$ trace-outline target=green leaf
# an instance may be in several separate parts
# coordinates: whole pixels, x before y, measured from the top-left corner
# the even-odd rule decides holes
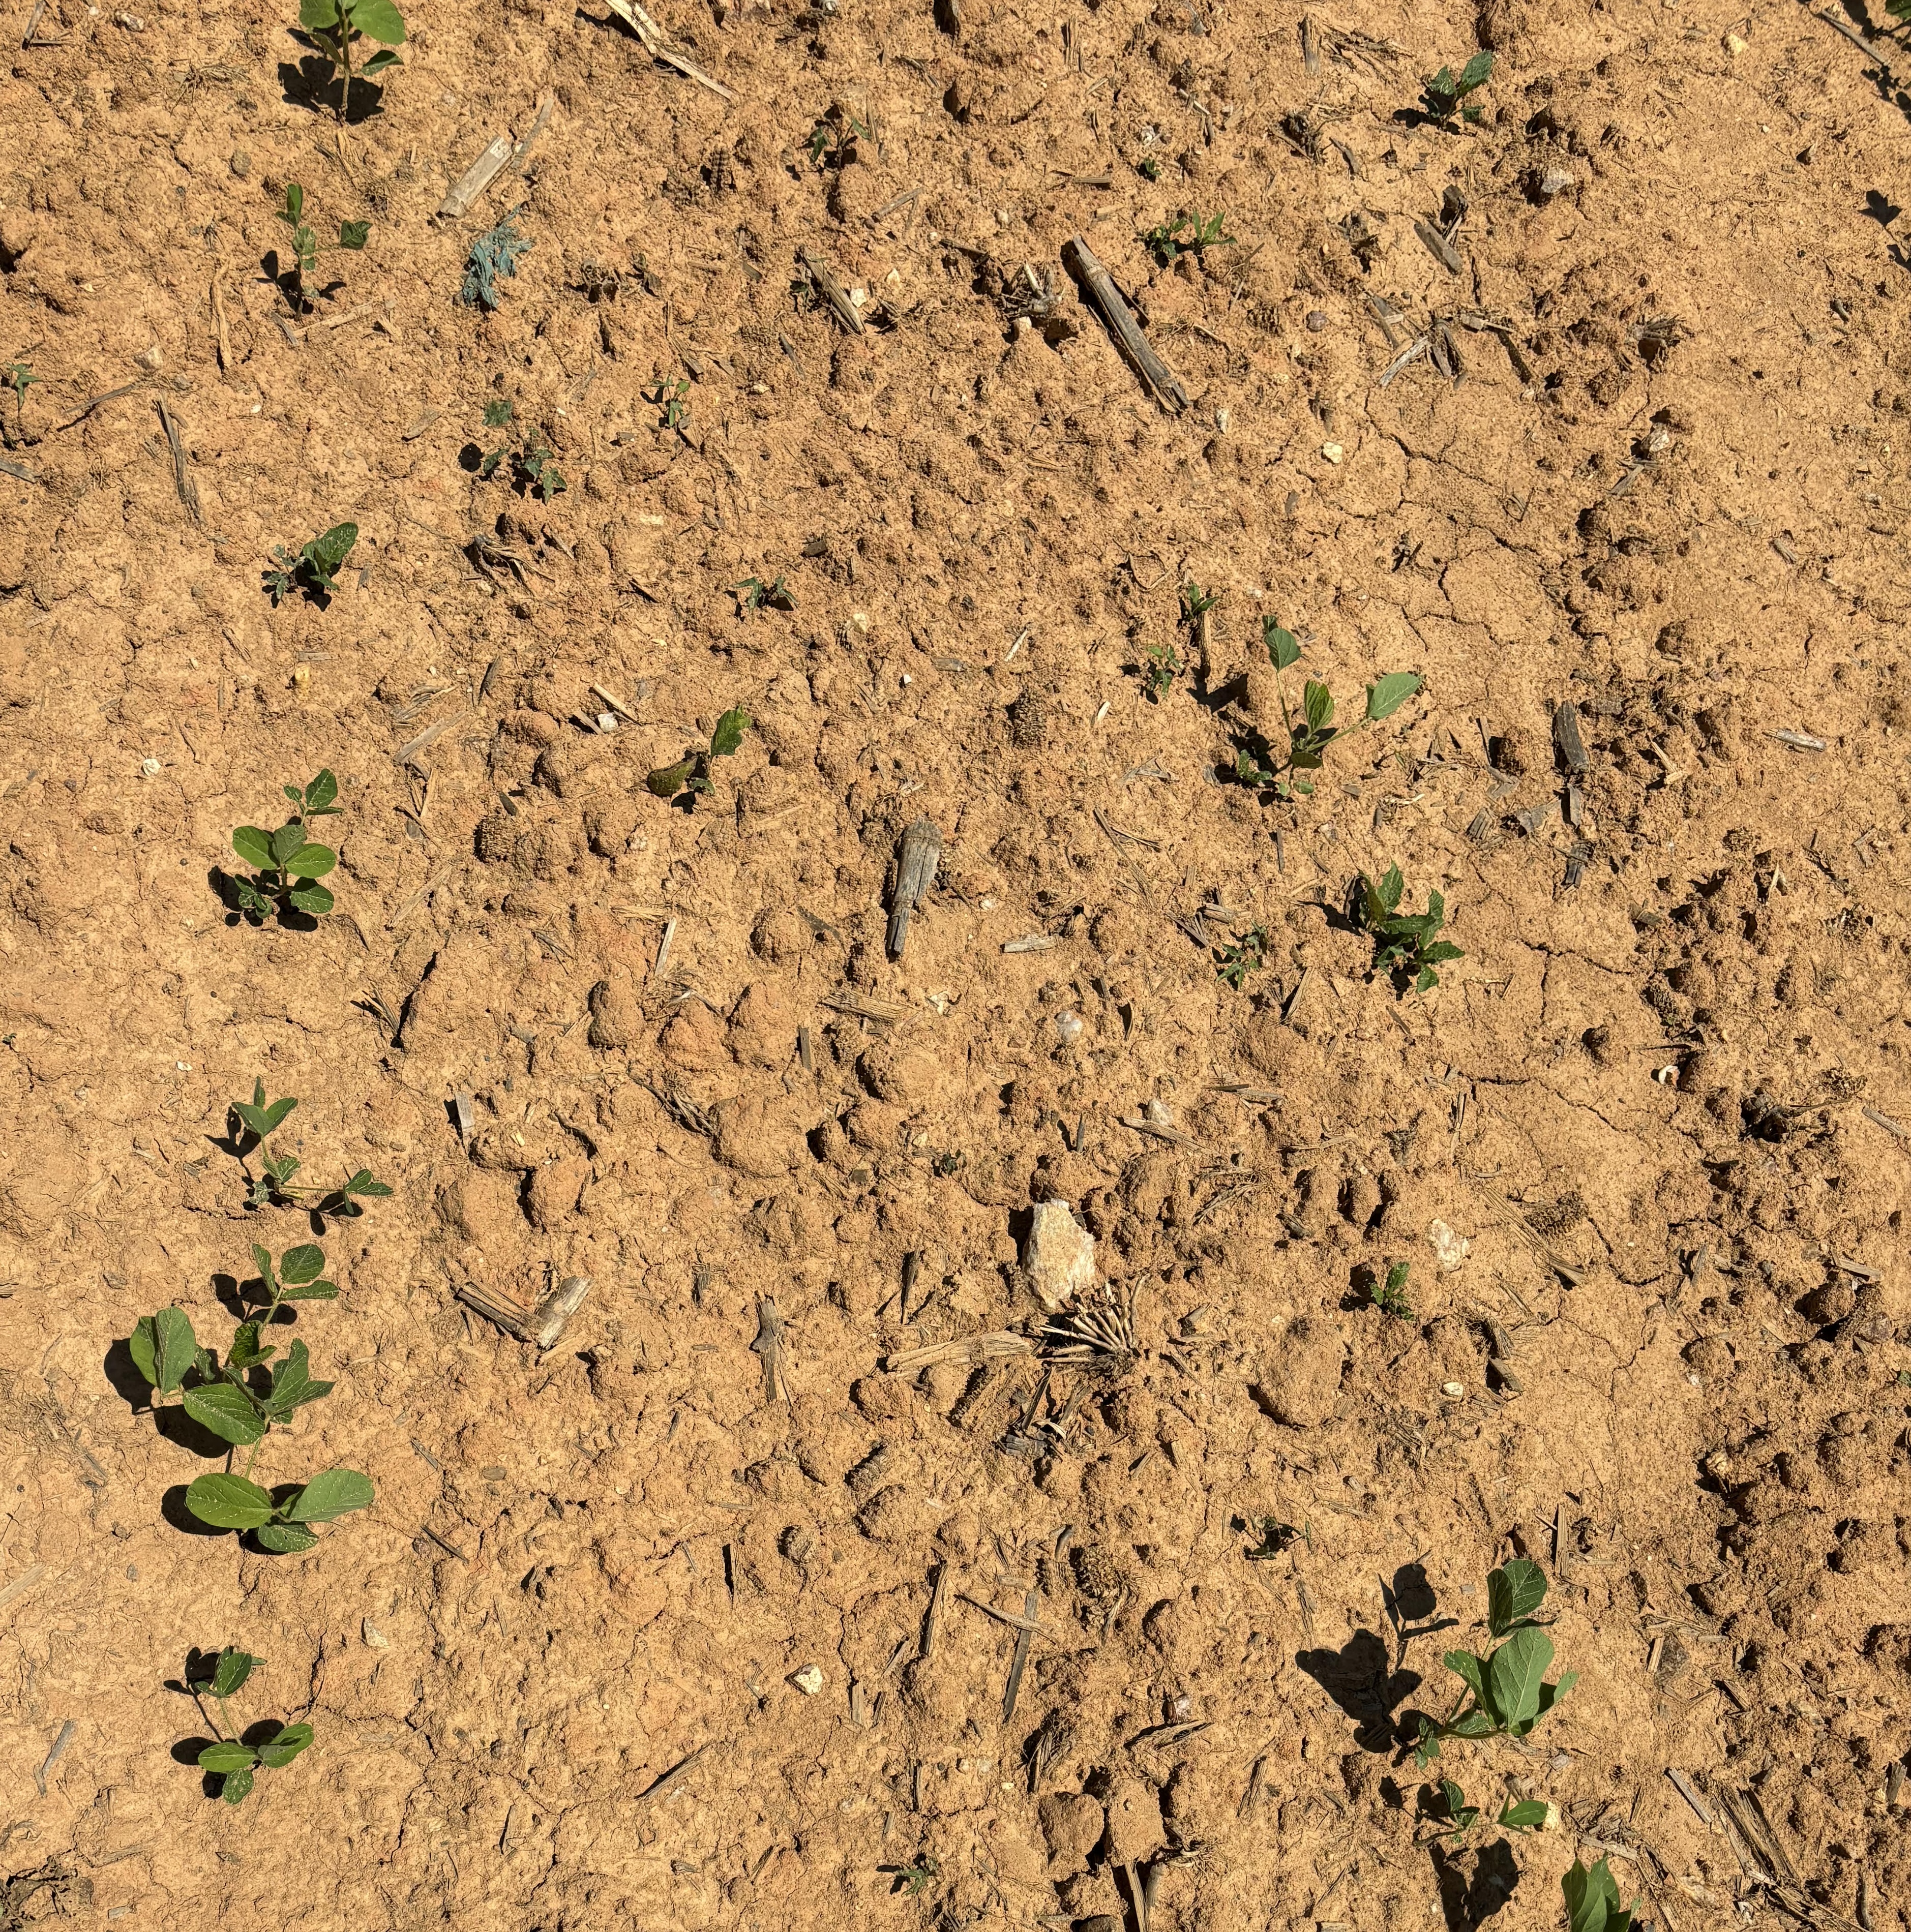
[[[1550,1808],[1545,1801],[1528,1799],[1508,1804],[1502,1811],[1497,1822],[1502,1827],[1517,1831],[1535,1830],[1546,1823]]]
[[[313,1533],[295,1524],[269,1523],[257,1530],[257,1539],[262,1547],[273,1553],[302,1553],[316,1546],[318,1540]]]
[[[272,1357],[277,1350],[270,1346],[262,1350],[258,1343],[259,1324],[256,1320],[242,1324],[236,1330],[227,1355],[227,1370],[238,1371]]]
[[[272,834],[270,842],[272,862],[274,868],[283,870],[287,860],[302,849],[304,842],[302,826],[295,821],[283,826]]]
[[[1454,92],[1458,95],[1469,93],[1485,83],[1490,76],[1493,58],[1490,51],[1481,50],[1474,55],[1462,69]]]
[[[1288,668],[1299,660],[1301,649],[1294,636],[1270,616],[1263,620],[1264,642],[1271,662],[1277,670]]]
[[[196,1365],[200,1352],[189,1318],[178,1308],[169,1306],[151,1317],[156,1345],[157,1388],[161,1394],[170,1394],[178,1389],[186,1373]]]
[[[223,1472],[200,1475],[188,1487],[185,1500],[189,1510],[200,1520],[214,1528],[244,1531],[260,1528],[270,1521],[274,1511],[268,1492],[244,1478]]]
[[[1631,1907],[1620,1906],[1618,1889],[1604,1856],[1589,1871],[1576,1859],[1562,1881],[1570,1932],[1623,1932],[1630,1922]]]
[[[340,1292],[335,1284],[328,1280],[318,1280],[309,1285],[289,1288],[282,1294],[280,1299],[286,1302],[336,1300]]]
[[[312,1743],[314,1733],[310,1724],[302,1722],[284,1725],[277,1736],[258,1748],[259,1762],[270,1768],[281,1768],[289,1763]]]
[[[304,1244],[288,1250],[280,1257],[280,1277],[286,1286],[303,1286],[316,1280],[322,1272],[325,1264],[324,1250],[315,1244]]]
[[[255,1266],[259,1270],[264,1284],[268,1292],[276,1288],[278,1282],[272,1256],[265,1247],[256,1243],[252,1245],[251,1252]]]
[[[236,853],[248,864],[261,871],[271,869],[273,865],[271,836],[260,828],[249,826],[236,828],[232,834],[232,843]]]
[[[299,16],[301,26],[309,31],[322,30],[340,25],[341,14],[340,0],[301,0]]]
[[[283,1421],[289,1418],[298,1406],[320,1400],[332,1391],[333,1382],[313,1379],[310,1373],[309,1357],[304,1342],[294,1341],[286,1360],[274,1375],[271,1396],[266,1406],[267,1414],[274,1420]]]
[[[359,527],[354,523],[340,524],[306,544],[301,554],[330,574],[342,566],[357,541]]]
[[[362,250],[366,245],[370,225],[368,221],[362,220],[340,223],[338,232],[338,246],[344,249],[353,251]]]
[[[1496,1638],[1510,1635],[1521,1619],[1528,1618],[1543,1604],[1548,1589],[1544,1573],[1537,1563],[1526,1558],[1517,1558],[1490,1571],[1487,1580],[1490,1630]]]
[[[512,404],[507,400],[500,398],[488,401],[484,406],[482,421],[486,427],[494,428],[507,425],[512,419]]]
[[[258,1762],[258,1754],[251,1746],[234,1742],[220,1742],[207,1745],[200,1753],[197,1762],[200,1768],[213,1772],[228,1774],[250,1768]]]
[[[304,805],[308,812],[322,812],[332,806],[338,795],[338,784],[334,775],[328,767],[322,770],[304,789]]]
[[[150,1384],[156,1384],[158,1379],[158,1350],[154,1316],[141,1317],[128,1339],[128,1352],[142,1377]]]
[[[1422,955],[1424,959],[1430,962],[1441,963],[1465,957],[1462,950],[1450,941],[1439,940],[1426,948]]]
[[[328,1522],[346,1513],[369,1507],[374,1500],[374,1486],[367,1477],[358,1472],[343,1468],[326,1471],[306,1484],[284,1514],[292,1522]]]
[[[406,38],[405,24],[398,8],[389,0],[350,0],[351,24],[368,38],[390,46],[402,44]]]
[[[752,722],[748,711],[740,706],[727,711],[721,716],[712,734],[710,749],[712,757],[730,755],[736,752]]]
[[[1334,703],[1330,691],[1324,684],[1310,680],[1304,686],[1304,711],[1309,728],[1317,734],[1330,724],[1334,712]]]
[[[298,1103],[296,1098],[286,1097],[276,1101],[263,1111],[262,1125],[254,1129],[262,1139],[275,1130]]]
[[[337,854],[332,849],[316,842],[301,844],[288,856],[283,868],[289,876],[303,881],[315,879],[330,872],[337,864]]]
[[[369,1170],[361,1169],[353,1174],[344,1185],[340,1192],[346,1196],[360,1196],[369,1198],[389,1198],[394,1191],[390,1186],[374,1178]]]
[[[284,218],[295,227],[302,218],[304,194],[303,187],[296,182],[288,185],[286,190]]]
[[[1480,1659],[1472,1654],[1462,1651],[1446,1652],[1443,1660],[1446,1667],[1463,1680],[1483,1706],[1486,1702],[1484,1668]]]
[[[1492,1714],[1486,1709],[1472,1710],[1444,1728],[1446,1734],[1455,1737],[1469,1738],[1492,1735],[1499,1728]]]
[[[1534,1721],[1545,1715],[1563,1700],[1577,1680],[1579,1673],[1568,1671],[1555,1683],[1543,1684],[1540,1688],[1538,1706]]]
[[[1387,673],[1366,688],[1366,717],[1369,722],[1378,722],[1385,719],[1422,688],[1423,680],[1419,674],[1408,672]]]
[[[694,767],[694,758],[687,758],[674,766],[652,770],[646,778],[646,788],[654,795],[667,799],[673,797],[684,788]]]
[[[1539,1709],[1542,1679],[1555,1654],[1552,1642],[1543,1630],[1529,1625],[1517,1630],[1493,1653],[1487,1664],[1486,1678],[1489,1704],[1502,1725],[1508,1728],[1537,1717]]]
[[[255,1666],[264,1660],[242,1650],[227,1646],[219,1653],[210,1686],[212,1694],[222,1699],[235,1694],[247,1680]]]
[[[253,1789],[255,1772],[249,1767],[243,1767],[226,1774],[220,1795],[225,1803],[234,1805],[241,1803]]]
[[[186,1391],[182,1400],[188,1414],[220,1438],[237,1446],[248,1446],[260,1440],[267,1430],[250,1394],[230,1382],[220,1382],[211,1387]]]
[[[371,56],[358,70],[360,76],[368,76],[402,64],[400,57],[388,48],[382,50]]]
[[[294,887],[288,896],[294,909],[314,915],[322,915],[332,912],[334,902],[333,894],[322,885],[303,884]]]
[[[1415,977],[1414,989],[1416,992],[1424,994],[1438,984],[1438,974],[1430,966],[1422,966]]]

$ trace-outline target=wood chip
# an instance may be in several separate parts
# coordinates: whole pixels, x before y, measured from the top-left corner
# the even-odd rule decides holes
[[[707,1744],[699,1748],[669,1769],[638,1796],[634,1802],[638,1807],[644,1807],[668,1796],[710,1748]]]
[[[851,334],[861,334],[866,327],[858,309],[834,274],[806,247],[799,250],[799,259],[819,292],[822,294],[837,320]]]
[[[916,818],[905,829],[899,844],[896,878],[887,933],[887,947],[891,958],[900,958],[904,953],[912,913],[933,885],[941,855],[941,836],[932,820],[925,816]]]
[[[735,99],[734,92],[714,79],[668,42],[657,22],[637,0],[606,0],[607,5],[634,32],[652,58],[688,77],[728,102]]]
[[[1666,1774],[1702,1822],[1708,1828],[1714,1828],[1714,1820],[1712,1814],[1691,1779],[1683,1772],[1675,1768],[1668,1768]]]
[[[1777,730],[1769,734],[1772,737],[1790,748],[1802,752],[1823,753],[1827,748],[1827,740],[1792,730]]]
[[[437,212],[438,219],[448,220],[460,218],[497,177],[514,152],[514,145],[508,135],[500,135],[493,140],[452,187]]]
[[[957,1339],[945,1340],[889,1355],[881,1363],[882,1372],[889,1375],[914,1375],[926,1368],[946,1362],[957,1361],[975,1364],[1034,1354],[1036,1345],[1029,1337],[1004,1330]]]
[[[1445,236],[1425,220],[1416,220],[1413,224],[1415,233],[1432,255],[1453,274],[1458,277],[1464,272],[1465,262]]]
[[[1555,746],[1561,764],[1566,771],[1574,773],[1583,773],[1589,769],[1589,760],[1583,745],[1577,708],[1570,701],[1561,703],[1554,711],[1552,724]]]
[[[1082,237],[1078,234],[1062,246],[1062,260],[1102,319],[1124,356],[1149,389],[1164,405],[1178,412],[1190,406],[1191,398],[1184,386],[1153,348],[1108,273]]]
[[[547,1294],[532,1311],[499,1300],[473,1283],[461,1284],[455,1291],[457,1298],[519,1340],[533,1342],[542,1352],[553,1348],[592,1286],[592,1276],[571,1277]]]

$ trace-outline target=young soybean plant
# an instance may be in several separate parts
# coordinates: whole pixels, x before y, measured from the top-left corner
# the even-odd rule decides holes
[[[355,1219],[364,1212],[359,1199],[388,1198],[393,1193],[391,1186],[374,1178],[368,1169],[359,1169],[337,1187],[295,1186],[290,1184],[303,1163],[294,1156],[262,1156],[262,1174],[256,1179],[248,1175],[250,1189],[246,1205],[255,1210],[266,1206],[307,1207],[312,1212],[336,1219]],[[262,1145],[299,1103],[296,1097],[284,1097],[268,1102],[262,1079],[256,1079],[252,1102],[234,1102],[230,1108],[241,1160]]]
[[[1356,920],[1375,940],[1374,970],[1388,971],[1400,988],[1424,993],[1438,984],[1438,965],[1465,956],[1461,948],[1437,937],[1445,922],[1444,896],[1436,890],[1429,891],[1426,913],[1405,915],[1397,911],[1404,890],[1403,877],[1397,865],[1390,866],[1377,884],[1363,874]]]
[[[740,706],[724,712],[713,730],[708,752],[689,752],[676,765],[652,770],[646,777],[646,788],[653,795],[668,800],[687,789],[691,794],[711,794],[714,789],[709,771],[713,759],[734,754],[752,722],[748,711]]]
[[[265,1659],[228,1646],[213,1657],[194,1652],[188,1658],[184,1683],[205,1715],[202,1694],[212,1696],[219,1708],[219,1720],[206,1718],[218,1740],[200,1750],[196,1762],[200,1768],[220,1778],[220,1797],[227,1804],[237,1805],[252,1791],[256,1768],[282,1769],[312,1743],[313,1726],[303,1722],[282,1725],[275,1735],[255,1746],[239,1741],[226,1706]]]
[[[1416,1764],[1423,1768],[1438,1757],[1442,1740],[1497,1736],[1522,1739],[1562,1700],[1576,1679],[1576,1673],[1566,1672],[1554,1684],[1542,1681],[1555,1654],[1553,1644],[1533,1615],[1545,1599],[1547,1586],[1539,1564],[1522,1558],[1492,1570],[1488,1576],[1489,1630],[1499,1642],[1484,1658],[1462,1650],[1448,1652],[1442,1661],[1466,1685],[1466,1696],[1453,1715],[1438,1725],[1423,1716],[1414,1751]]]
[[[1298,662],[1301,647],[1294,636],[1270,616],[1263,620],[1264,642],[1276,674],[1276,687],[1290,742],[1285,760],[1271,770],[1264,770],[1246,750],[1237,752],[1237,781],[1255,788],[1269,788],[1282,800],[1312,793],[1312,784],[1294,774],[1321,768],[1327,747],[1346,728],[1335,724],[1336,702],[1326,684],[1306,680],[1298,715],[1290,708],[1281,674]],[[1387,718],[1422,688],[1423,678],[1414,671],[1385,674],[1366,688],[1364,712],[1352,729],[1358,730]]]
[[[1468,1803],[1463,1790],[1455,1780],[1444,1777],[1437,1786],[1424,1787],[1422,1795],[1424,1814],[1439,1825],[1430,1837],[1460,1839],[1469,1832],[1482,1816],[1481,1808]],[[1524,1832],[1542,1828],[1556,1820],[1557,1808],[1544,1800],[1528,1799],[1507,1802],[1494,1822],[1502,1828]]]
[[[364,250],[370,232],[370,222],[360,220],[340,223],[336,243],[322,243],[303,218],[304,191],[301,185],[293,182],[285,188],[284,205],[276,212],[278,219],[291,230],[292,299],[295,314],[303,314],[308,308],[305,277],[316,273],[320,254],[340,250],[355,252]]]
[[[212,1528],[256,1532],[261,1546],[275,1553],[294,1553],[311,1549],[318,1540],[309,1526],[370,1505],[374,1493],[370,1480],[358,1472],[337,1468],[271,1492],[249,1480],[262,1444],[273,1426],[288,1424],[298,1408],[329,1394],[334,1384],[313,1378],[306,1343],[295,1339],[274,1367],[278,1348],[260,1341],[286,1301],[336,1299],[337,1286],[321,1277],[326,1260],[322,1249],[309,1243],[286,1250],[276,1263],[262,1246],[251,1250],[267,1304],[263,1312],[236,1328],[224,1364],[199,1342],[185,1312],[172,1306],[140,1320],[127,1342],[134,1363],[158,1398],[177,1394],[186,1414],[221,1440],[251,1451],[243,1475],[228,1472],[202,1474],[188,1486],[185,1505],[194,1516]]]
[[[353,74],[351,49],[362,38],[380,44],[380,49],[357,70],[357,77],[367,79],[402,64],[395,49],[406,40],[406,26],[401,14],[392,0],[300,0],[300,23],[322,56],[343,80],[336,115],[341,122],[346,118]]]
[[[287,598],[302,590],[322,609],[337,587],[336,573],[342,569],[358,537],[358,525],[350,522],[335,526],[305,543],[295,555],[284,544],[275,545],[272,552],[274,567],[263,572],[263,586],[275,609]]]
[[[338,789],[334,775],[327,768],[303,788],[286,783],[282,790],[294,809],[289,820],[274,832],[248,825],[234,829],[231,842],[238,856],[256,869],[257,877],[235,880],[240,911],[255,926],[275,912],[282,922],[294,911],[315,916],[329,914],[334,903],[331,891],[315,882],[332,871],[338,860],[334,849],[307,839],[307,823],[320,816],[335,815],[341,810],[333,803]]]
[[[1570,1932],[1629,1932],[1638,1901],[1622,1906],[1618,1888],[1604,1856],[1588,1870],[1576,1859],[1562,1881]]]

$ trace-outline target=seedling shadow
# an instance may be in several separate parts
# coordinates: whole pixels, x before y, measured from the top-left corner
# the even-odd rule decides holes
[[[1354,1742],[1364,1751],[1383,1754],[1395,1748],[1396,1709],[1423,1682],[1418,1672],[1390,1668],[1388,1645],[1377,1633],[1360,1628],[1341,1650],[1304,1650],[1295,1655],[1296,1666],[1317,1682],[1346,1714],[1356,1720]]]
[[[1420,1560],[1415,1559],[1398,1568],[1390,1585],[1383,1579],[1381,1582],[1384,1608],[1396,1637],[1396,1665],[1403,1660],[1408,1643],[1413,1638],[1457,1627],[1460,1620],[1454,1617],[1436,1617],[1437,1598]]]
[[[222,867],[216,866],[208,869],[206,882],[225,909],[224,924],[230,928],[248,922],[238,897],[236,880]],[[284,931],[315,932],[319,924],[314,916],[294,910],[281,910],[276,914],[275,923]],[[322,593],[307,590],[322,609],[329,600]],[[262,925],[262,921],[248,922]]]
[[[314,51],[302,56],[296,63],[280,62],[276,73],[285,103],[316,112],[334,113],[339,98],[338,79],[331,62]],[[358,126],[382,112],[382,84],[352,76],[344,117],[347,125]],[[314,44],[307,35],[294,29],[291,37],[300,44],[310,48]]]
[[[164,1439],[205,1460],[218,1461],[227,1454],[230,1446],[191,1418],[176,1401],[154,1404],[152,1388],[134,1362],[127,1339],[120,1337],[112,1342],[101,1364],[107,1381],[127,1402],[131,1414],[152,1413],[156,1431]]]
[[[1454,1853],[1441,1844],[1430,1847],[1448,1932],[1468,1932],[1504,1908],[1517,1886],[1520,1875],[1508,1840],[1502,1837],[1474,1852]],[[1468,1857],[1474,1862],[1470,1880],[1464,1865]]]

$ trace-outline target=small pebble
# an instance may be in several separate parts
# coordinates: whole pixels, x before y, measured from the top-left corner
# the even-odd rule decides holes
[[[1345,454],[1344,447],[1337,442],[1328,442],[1322,446],[1322,456],[1330,464],[1337,465],[1343,462]]]
[[[1084,1030],[1084,1024],[1078,1016],[1072,1011],[1064,1011],[1056,1016],[1054,1024],[1060,1042],[1064,1046],[1072,1046]]]
[[[162,365],[164,359],[163,352],[157,344],[152,344],[135,356],[134,360],[140,366],[151,371],[157,371]]]
[[[234,150],[229,160],[230,170],[235,177],[242,179],[249,176],[253,163],[248,152],[242,148]]]
[[[1459,1400],[1464,1394],[1463,1385],[1459,1382],[1449,1381],[1441,1384],[1441,1394],[1449,1400]]]
[[[388,1640],[368,1620],[364,1620],[362,1625],[364,1641],[370,1647],[382,1650],[388,1648]]]
[[[141,776],[149,778],[158,776],[163,769],[161,761],[155,758],[148,757],[142,760],[140,768]]]
[[[1726,33],[1724,43],[1727,52],[1735,57],[1746,52],[1748,44],[1736,33]]]
[[[824,1685],[824,1673],[817,1665],[812,1664],[803,1666],[794,1673],[789,1680],[794,1686],[806,1696],[814,1696],[820,1694]]]
[[[1324,332],[1330,326],[1330,319],[1326,312],[1316,309],[1308,312],[1305,317],[1305,325],[1309,331],[1317,333]]]

